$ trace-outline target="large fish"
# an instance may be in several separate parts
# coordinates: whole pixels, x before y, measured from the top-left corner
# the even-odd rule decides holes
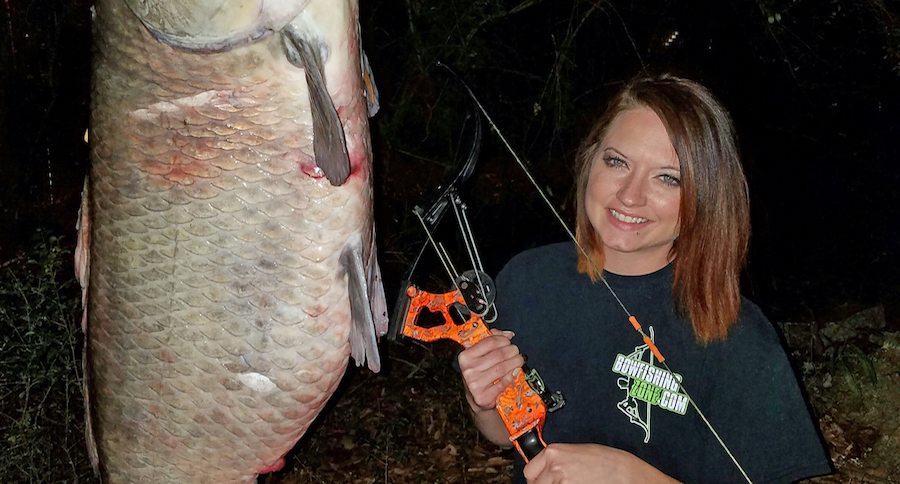
[[[380,366],[375,337],[387,331],[384,297],[375,256],[372,216],[371,154],[367,115],[374,102],[364,78],[367,65],[361,53],[356,0],[99,0],[95,6],[91,138],[92,165],[82,213],[77,268],[85,292],[86,370],[89,430],[102,477],[111,482],[248,482],[279,467],[338,385],[350,356],[377,372]]]

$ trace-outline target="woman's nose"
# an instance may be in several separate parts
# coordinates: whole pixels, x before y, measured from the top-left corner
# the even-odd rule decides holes
[[[646,187],[643,179],[631,173],[628,177],[624,178],[617,194],[618,199],[626,206],[640,206],[644,204],[646,199]]]

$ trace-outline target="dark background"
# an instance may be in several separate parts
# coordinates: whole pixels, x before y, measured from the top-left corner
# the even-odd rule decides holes
[[[460,133],[467,102],[449,80],[431,67],[439,58],[463,72],[514,147],[530,162],[534,174],[565,214],[571,214],[573,150],[611,92],[636,73],[669,71],[701,81],[720,97],[735,119],[750,185],[753,221],[751,254],[743,290],[775,320],[832,320],[862,306],[884,303],[889,324],[900,328],[900,281],[898,260],[900,157],[900,27],[897,2],[873,0],[647,1],[361,0],[361,19],[364,41],[381,95],[381,111],[371,124],[375,150],[376,217],[382,265],[390,294],[423,239],[408,211],[441,181],[463,143]],[[88,163],[84,132],[88,124],[90,60],[90,2],[85,0],[4,0],[0,5],[0,175],[0,264],[29,245],[37,228],[61,234],[73,245],[77,206]],[[566,237],[495,136],[486,130],[480,163],[465,194],[488,272],[494,274],[517,250]]]

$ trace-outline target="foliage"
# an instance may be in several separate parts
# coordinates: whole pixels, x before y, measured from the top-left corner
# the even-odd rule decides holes
[[[83,401],[81,391],[81,333],[78,323],[79,299],[68,269],[71,257],[59,237],[38,231],[30,250],[5,263],[0,270],[0,443],[5,450],[0,457],[0,475],[7,481],[49,482],[84,478],[91,474],[84,450]]]
[[[900,465],[900,425],[896,419],[900,406],[900,333],[888,330],[883,306],[875,306],[854,313],[837,321],[822,323],[786,323],[782,325],[795,360],[802,363],[802,379],[811,404],[819,418],[819,426],[830,451],[836,473],[830,476],[814,479],[816,483],[859,482],[889,482]]]
[[[372,24],[369,44],[384,99],[384,111],[375,124],[380,136],[394,156],[424,157],[447,164],[458,149],[454,142],[458,139],[459,117],[471,103],[449,76],[434,65],[439,61],[454,68],[465,77],[518,146],[534,148],[540,132],[550,139],[549,145],[542,143],[534,154],[543,158],[553,153],[554,144],[579,116],[574,107],[574,84],[570,83],[575,67],[575,41],[580,29],[606,2],[578,0],[565,7],[541,0],[506,1],[494,0],[431,2],[419,0],[406,0],[389,6],[385,2],[365,21]],[[535,19],[541,19],[542,29],[535,29]]]

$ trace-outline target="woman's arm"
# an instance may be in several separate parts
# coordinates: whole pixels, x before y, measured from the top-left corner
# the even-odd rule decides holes
[[[510,447],[509,434],[495,409],[498,396],[514,381],[516,374],[524,363],[524,359],[516,346],[511,343],[512,332],[493,329],[493,334],[460,353],[458,360],[463,380],[467,400],[476,426],[487,439],[502,447]]]
[[[509,438],[509,434],[499,415],[494,409],[484,410],[475,410],[476,406],[471,398],[471,394],[467,390],[466,398],[469,403],[471,416],[477,428],[488,440],[501,447],[505,448],[509,448],[512,444]]]

